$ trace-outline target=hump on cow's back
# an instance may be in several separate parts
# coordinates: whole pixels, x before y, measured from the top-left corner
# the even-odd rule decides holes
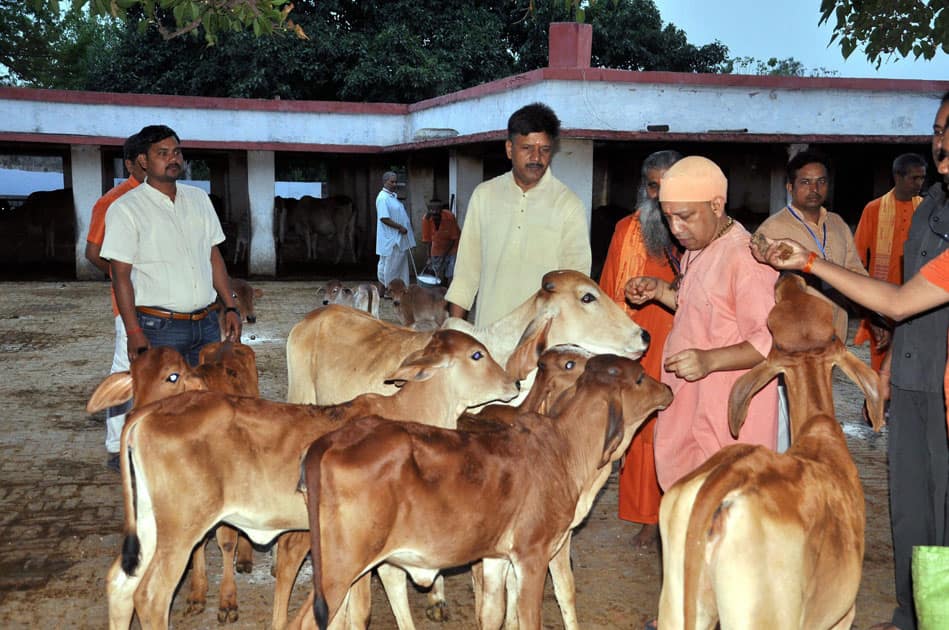
[[[776,283],[775,292],[775,305],[769,314],[767,322],[776,347],[787,352],[797,352],[814,350],[824,348],[833,343],[836,336],[833,318],[833,305],[827,298],[808,288],[802,277],[796,274],[783,274]]]

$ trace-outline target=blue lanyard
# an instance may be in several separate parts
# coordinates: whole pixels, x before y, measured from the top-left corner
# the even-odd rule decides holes
[[[800,222],[810,235],[813,240],[820,251],[822,258],[827,259],[826,250],[825,250],[827,238],[827,230],[826,221],[823,227],[823,242],[820,241],[815,233],[811,229],[803,219],[803,218],[797,215],[790,204],[786,207],[791,215]]]

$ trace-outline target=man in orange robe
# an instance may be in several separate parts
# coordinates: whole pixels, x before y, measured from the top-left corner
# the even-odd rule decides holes
[[[658,203],[660,179],[667,169],[682,157],[676,151],[659,151],[648,156],[642,165],[636,212],[622,219],[616,226],[600,278],[600,287],[638,324],[651,335],[650,348],[640,362],[647,374],[659,381],[662,371],[661,358],[665,340],[672,326],[673,314],[662,305],[653,303],[637,306],[629,305],[625,299],[625,285],[630,278],[638,276],[658,277],[670,283],[674,281],[679,254],[662,216]],[[658,511],[661,493],[656,476],[653,437],[656,418],[654,414],[635,436],[629,447],[619,478],[619,518],[644,525],[632,542],[636,548],[647,548],[658,539]]]
[[[918,154],[909,153],[898,156],[893,162],[892,169],[894,187],[884,195],[868,203],[864,209],[854,237],[858,254],[871,277],[899,285],[903,283],[902,272],[903,248],[915,210],[923,199],[919,195],[926,176],[926,160]],[[889,345],[892,329],[883,322],[863,319],[854,340],[857,346],[870,340],[871,366],[879,372]]]

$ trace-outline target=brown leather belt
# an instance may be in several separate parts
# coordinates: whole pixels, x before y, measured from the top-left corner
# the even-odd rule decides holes
[[[136,311],[145,315],[153,316],[165,319],[184,320],[197,321],[202,320],[207,317],[211,310],[211,306],[189,313],[181,313],[152,307],[142,306],[137,306]]]

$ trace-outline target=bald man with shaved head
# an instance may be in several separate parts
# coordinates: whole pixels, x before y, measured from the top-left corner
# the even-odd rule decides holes
[[[766,321],[773,304],[777,271],[755,261],[749,250],[750,233],[726,213],[727,180],[717,164],[701,156],[689,156],[673,164],[661,178],[659,197],[661,208],[674,238],[684,247],[679,278],[672,283],[653,277],[640,276],[628,280],[625,297],[635,305],[655,300],[676,312],[664,349],[662,381],[675,393],[673,403],[659,414],[654,436],[657,477],[665,491],[723,447],[738,442],[758,444],[774,449],[776,444],[777,389],[772,382],[753,398],[748,418],[737,441],[730,436],[727,419],[727,398],[736,380],[768,355],[772,340]]]

